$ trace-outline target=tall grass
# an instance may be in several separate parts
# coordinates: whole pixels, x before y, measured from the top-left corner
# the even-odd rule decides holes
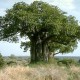
[[[27,66],[28,67],[18,66],[14,67],[16,66],[12,67],[7,67],[4,69],[0,71],[0,80],[65,80],[63,79],[67,80],[68,76],[66,72],[62,69],[59,69],[57,66],[56,68],[52,66],[45,68],[45,67],[31,68]]]
[[[71,60],[59,60],[61,61],[57,60],[58,61],[52,60],[52,62],[50,63],[39,62],[35,64],[34,63],[24,66],[26,65],[21,65],[24,63],[21,63],[22,61],[19,63],[21,64],[13,65],[8,65],[1,69],[0,70],[0,80],[80,80],[80,67],[79,65],[75,65],[75,64],[76,63]],[[7,63],[10,62],[9,60]]]

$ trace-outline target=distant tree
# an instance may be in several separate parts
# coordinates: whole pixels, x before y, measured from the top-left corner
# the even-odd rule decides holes
[[[65,12],[64,12],[57,7],[55,6],[53,6],[41,1],[35,1],[29,5],[23,2],[19,2],[15,4],[14,4],[13,8],[9,9],[6,11],[6,15],[3,17],[2,17],[0,21],[1,25],[0,33],[2,41],[3,40],[12,41],[16,41],[18,40],[18,36],[23,37],[28,37],[30,40],[30,42],[26,42],[22,43],[22,47],[24,45],[25,49],[26,51],[29,46],[30,48],[31,58],[31,62],[44,61],[48,61],[53,51],[53,55],[57,54],[58,53],[67,53],[72,51],[76,48],[77,44],[77,42],[80,38],[80,28],[78,24],[78,21],[74,18],[76,17],[70,16],[66,16]]]
[[[16,56],[13,54],[12,54],[8,57],[11,59],[16,59]]]

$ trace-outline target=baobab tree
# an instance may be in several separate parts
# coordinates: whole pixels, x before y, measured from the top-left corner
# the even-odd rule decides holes
[[[7,10],[5,16],[3,17],[1,17],[0,24],[1,22],[1,27],[0,31],[1,39],[9,41],[9,40],[13,41],[18,40],[18,39],[17,34],[19,34],[18,36],[23,37],[28,37],[30,41],[31,42],[24,42],[25,50],[28,46],[29,44],[31,57],[31,62],[44,61],[48,61],[50,57],[52,51],[54,56],[55,54],[59,53],[63,53],[68,52],[66,53],[73,51],[77,46],[77,42],[80,38],[79,34],[80,32],[80,28],[77,21],[74,16],[68,16],[61,10],[57,7],[52,5],[50,5],[44,2],[40,1],[35,1],[29,5],[24,2],[19,2],[15,4],[14,4],[12,8]]]

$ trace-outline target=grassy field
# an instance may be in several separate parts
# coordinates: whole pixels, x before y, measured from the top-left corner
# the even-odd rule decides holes
[[[15,58],[11,58],[5,59],[5,66],[0,69],[0,80],[80,80],[80,64],[77,63],[72,60],[66,60],[68,59],[61,60],[53,59],[52,62],[46,63],[41,62],[34,64],[29,64],[27,60],[25,59],[18,58],[18,59],[14,57]]]
[[[47,65],[49,66],[44,66],[32,67],[26,66],[28,67],[20,66],[9,66],[1,70],[0,71],[0,80],[80,80],[80,75],[79,77],[80,73],[80,67],[72,66],[69,68],[63,67],[65,66],[59,67],[60,66]]]
[[[31,64],[28,66],[23,66],[19,65],[13,66],[7,66],[4,68],[0,70],[0,80],[80,80],[80,67],[78,66],[76,66],[72,65],[68,67],[64,66],[60,66],[51,64],[44,64],[46,65],[41,64],[37,65],[35,64]]]

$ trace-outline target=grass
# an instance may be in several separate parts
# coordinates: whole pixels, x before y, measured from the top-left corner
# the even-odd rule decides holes
[[[71,60],[59,60],[61,61],[57,60],[52,60],[51,64],[49,61],[49,63],[39,62],[35,63],[37,64],[34,63],[30,64],[26,63],[28,61],[21,60],[23,61],[17,60],[18,61],[14,60],[9,60],[9,61],[6,62],[11,64],[9,65],[7,64],[6,66],[1,69],[0,70],[0,80],[80,80],[80,75],[79,77],[80,73],[80,66],[75,64],[76,63]],[[18,64],[14,65],[13,63],[14,62],[15,62]],[[10,61],[14,61],[12,62]],[[69,62],[69,66],[68,64]]]
[[[44,67],[41,66],[36,68],[34,66],[34,68],[27,66],[28,67],[20,66],[14,66],[10,67],[11,66],[7,67],[4,69],[0,71],[0,80],[65,80],[63,79],[67,80],[68,76],[67,73],[61,68],[60,70],[57,66],[56,69],[54,66],[46,67],[42,66]]]

